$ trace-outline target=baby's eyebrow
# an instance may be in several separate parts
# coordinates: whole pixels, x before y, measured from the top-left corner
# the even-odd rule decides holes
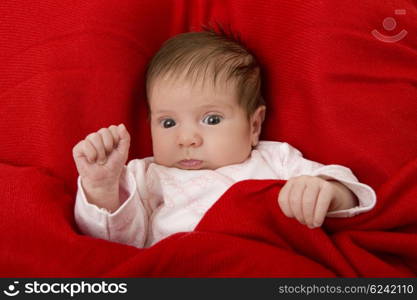
[[[195,108],[199,111],[206,110],[226,110],[231,111],[233,110],[231,105],[227,104],[206,104]],[[175,114],[175,110],[159,109],[157,110],[151,110],[150,114],[151,113],[153,115],[171,115]]]
[[[174,111],[168,110],[160,110],[152,111],[151,109],[151,114],[170,114]]]
[[[212,104],[207,104],[209,105],[205,105],[201,106],[201,109],[224,109],[231,110],[232,107],[231,106],[227,104],[223,104],[219,105],[219,104],[214,105]]]

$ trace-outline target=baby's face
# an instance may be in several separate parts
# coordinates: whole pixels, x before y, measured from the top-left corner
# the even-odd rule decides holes
[[[156,78],[152,84],[148,94],[151,114],[151,128],[153,144],[154,161],[161,165],[183,169],[216,169],[228,165],[240,163],[246,160],[249,156],[253,145],[257,144],[260,129],[253,125],[253,118],[248,119],[245,110],[239,105],[234,84],[230,83],[217,84],[214,88],[211,82],[205,84],[201,81],[194,84],[189,80],[176,78],[177,79]]]

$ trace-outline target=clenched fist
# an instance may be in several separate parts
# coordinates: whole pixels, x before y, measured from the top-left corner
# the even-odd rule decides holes
[[[122,123],[118,126],[113,125],[107,128],[103,128],[96,132],[90,134],[73,148],[73,157],[83,186],[85,190],[89,201],[101,207],[113,210],[118,207],[119,182],[123,169],[128,157],[130,142],[130,136],[125,126]]]

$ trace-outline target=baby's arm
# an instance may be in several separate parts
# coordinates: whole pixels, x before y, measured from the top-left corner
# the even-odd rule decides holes
[[[116,211],[112,212],[92,204],[88,201],[81,183],[81,178],[78,179],[78,188],[74,213],[76,222],[78,226],[83,233],[94,237],[137,247],[145,247],[148,229],[148,215],[141,200],[138,190],[135,178],[135,169],[140,169],[140,165],[144,164],[143,160],[132,160],[122,173],[120,180],[120,206]]]
[[[371,210],[374,206],[376,202],[376,195],[372,188],[364,184],[359,182],[350,169],[339,165],[325,165],[303,158],[302,154],[297,149],[286,143],[270,142],[265,142],[260,145],[259,149],[262,154],[275,170],[279,178],[287,180],[278,198],[280,206],[285,214],[296,218],[301,222],[311,226],[320,226],[325,217],[348,217]],[[317,213],[317,220],[313,217]],[[303,214],[306,209],[306,216]]]
[[[124,126],[120,125],[102,129],[95,133],[88,135],[86,139],[77,144],[73,150],[74,159],[79,173],[77,194],[75,208],[75,219],[82,232],[95,237],[140,247],[144,246],[147,229],[147,214],[139,198],[134,177],[125,165],[127,159],[130,142],[129,134]]]

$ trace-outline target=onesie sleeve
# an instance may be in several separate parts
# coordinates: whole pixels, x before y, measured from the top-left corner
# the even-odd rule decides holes
[[[360,204],[356,207],[348,209],[329,212],[327,213],[327,217],[351,217],[370,210],[376,205],[376,195],[373,189],[369,186],[359,182],[350,169],[340,165],[325,165],[306,159],[302,156],[301,152],[287,143],[275,143],[267,146],[269,154],[274,156],[275,168],[278,168],[277,173],[282,175],[282,179],[288,180],[293,177],[304,175],[315,176],[321,176],[326,178],[335,180],[343,184],[353,192],[357,197]]]
[[[144,170],[135,170],[135,168],[146,168],[146,163],[139,163],[133,164],[129,163],[129,165],[124,167],[121,177],[120,182],[121,195],[125,193],[124,199],[120,199],[123,203],[117,210],[112,213],[103,208],[100,208],[95,205],[88,202],[79,177],[77,182],[78,188],[77,192],[74,212],[77,225],[83,233],[94,237],[138,247],[144,247],[148,228],[148,215],[140,198],[138,191],[138,185],[135,179],[137,173],[144,173]]]

